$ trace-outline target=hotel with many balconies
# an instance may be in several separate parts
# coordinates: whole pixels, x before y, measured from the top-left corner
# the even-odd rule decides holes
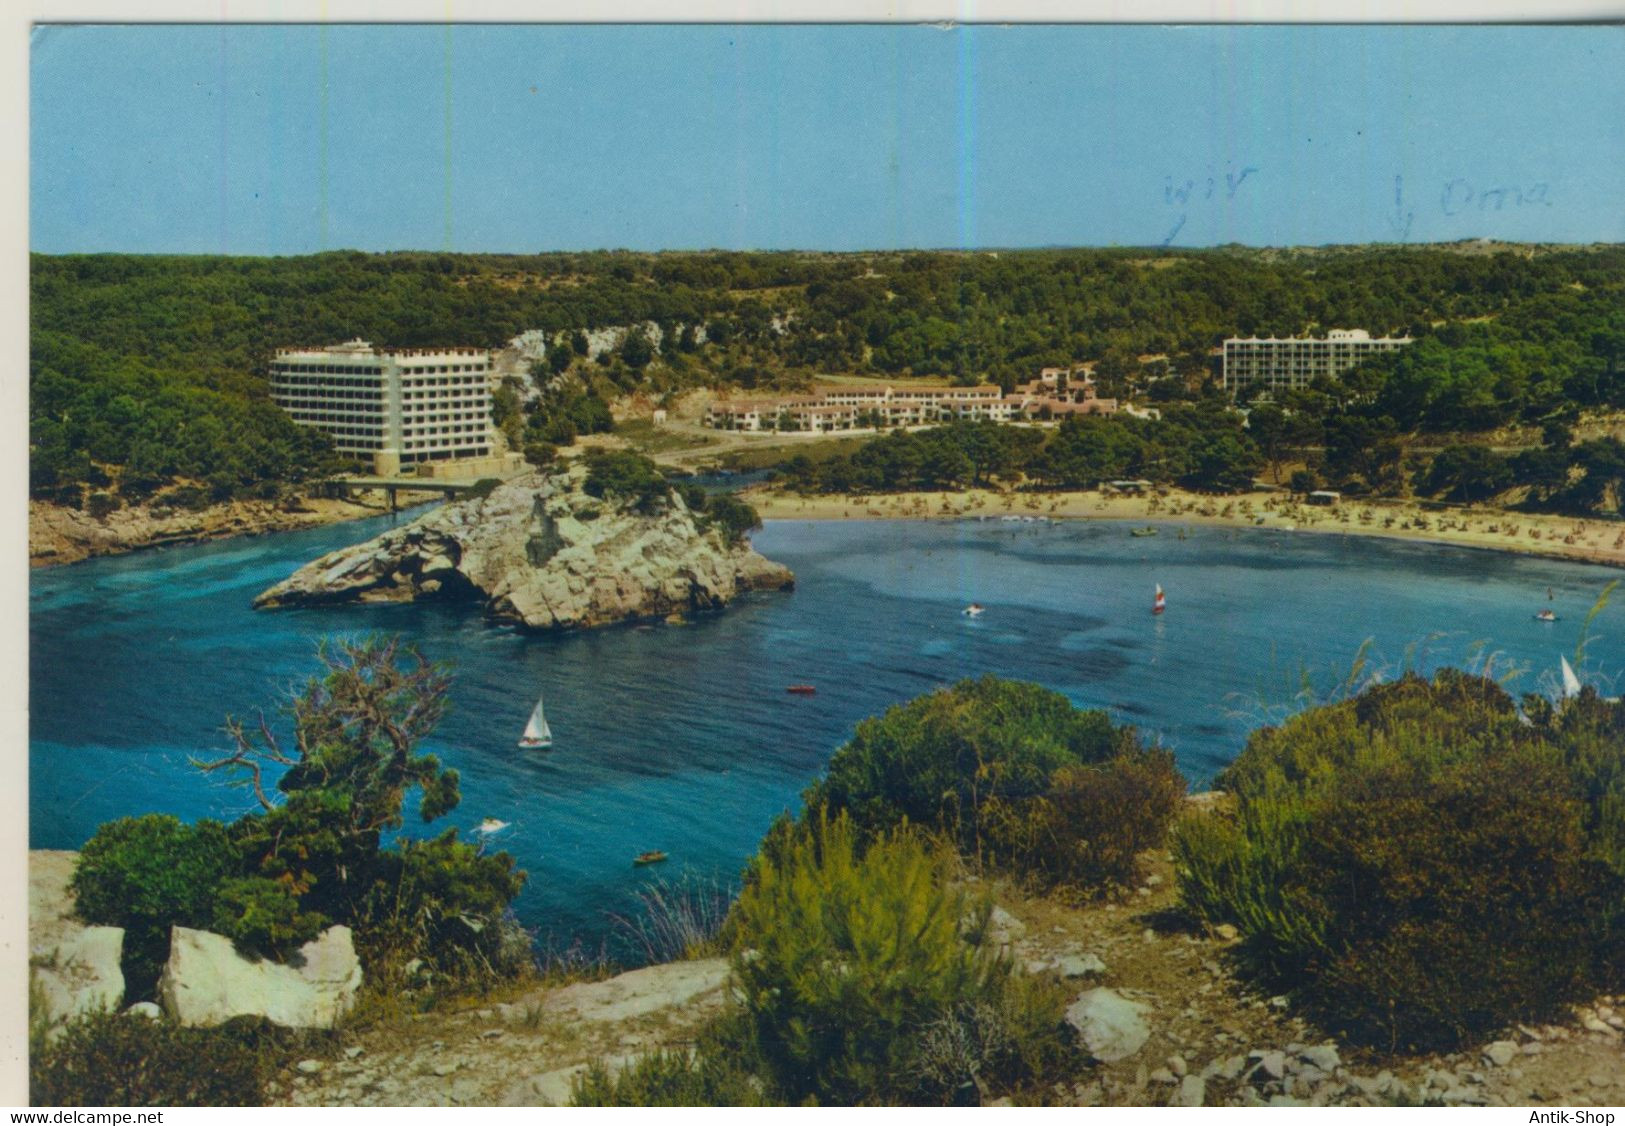
[[[490,352],[476,347],[379,351],[363,339],[327,347],[278,349],[270,367],[270,396],[297,424],[315,427],[331,435],[336,451],[370,461],[374,472],[389,477],[416,463],[488,457],[491,450]]]
[[[1325,338],[1228,338],[1223,344],[1223,386],[1229,393],[1260,383],[1272,392],[1305,386],[1320,376],[1336,378],[1371,356],[1403,347],[1411,343],[1413,338],[1372,337],[1364,330],[1331,330]]]

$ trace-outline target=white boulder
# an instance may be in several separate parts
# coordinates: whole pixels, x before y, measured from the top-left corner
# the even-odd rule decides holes
[[[213,1026],[242,1015],[262,1016],[276,1024],[294,1028],[329,1028],[353,1005],[363,979],[349,927],[335,925],[301,948],[288,965],[244,957],[226,937],[176,926],[172,931],[170,956],[159,982],[159,997],[164,1008],[176,1021],[189,1026]]]
[[[1109,1063],[1130,1057],[1142,1048],[1151,1034],[1144,1018],[1146,1006],[1130,1000],[1107,988],[1095,988],[1085,992],[1066,1010],[1065,1019],[1077,1032],[1084,1046],[1095,1059]]]
[[[124,932],[122,928],[105,926],[82,927],[45,948],[36,948],[33,954],[33,972],[41,1010],[39,1014],[48,1025],[59,1027],[75,1017],[99,1011],[116,1011],[121,1005],[126,987],[120,963]]]
[[[547,1002],[548,1011],[567,1015],[573,1021],[616,1022],[640,1018],[666,1010],[691,1008],[710,1000],[719,1000],[729,976],[728,961],[722,957],[651,965],[601,981],[574,984],[553,992]]]
[[[28,924],[30,962],[36,997],[41,1007],[34,1015],[55,1031],[74,1017],[97,1011],[116,1011],[122,1002],[126,986],[121,967],[123,928],[86,925],[75,916],[75,899],[70,884],[78,861],[76,851],[38,850],[28,854]]]

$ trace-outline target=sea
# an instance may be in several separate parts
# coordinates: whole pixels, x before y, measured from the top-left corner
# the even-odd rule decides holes
[[[249,792],[193,764],[226,748],[225,719],[265,714],[276,731],[290,729],[278,707],[314,669],[323,637],[391,632],[456,668],[449,713],[426,746],[462,774],[462,805],[429,827],[408,819],[411,835],[506,821],[485,847],[507,849],[530,875],[515,910],[544,950],[600,952],[634,964],[641,950],[631,935],[647,892],[676,885],[729,888],[776,815],[799,808],[800,795],[863,718],[963,678],[989,674],[1038,682],[1168,745],[1197,789],[1239,753],[1250,730],[1375,677],[1452,665],[1490,671],[1515,692],[1557,692],[1560,656],[1611,695],[1625,672],[1625,594],[1597,608],[1617,569],[1498,553],[1336,534],[1158,525],[1159,535],[1133,537],[1126,523],[1032,520],[771,522],[754,537],[757,550],[795,570],[794,591],[756,593],[690,622],[539,636],[485,623],[472,604],[397,604],[253,611],[252,597],[318,555],[378,534],[409,513],[303,531],[146,551],[33,572],[30,584],[30,846],[76,849],[106,820],[149,812],[231,819],[254,807]],[[522,751],[514,744],[540,695],[556,740],[549,752]],[[639,869],[631,860],[646,849],[666,852],[667,862]],[[1166,590],[1167,612],[1151,614],[1156,586]],[[1560,620],[1543,624],[1533,614],[1549,606]],[[816,695],[788,694],[790,684],[815,686]]]

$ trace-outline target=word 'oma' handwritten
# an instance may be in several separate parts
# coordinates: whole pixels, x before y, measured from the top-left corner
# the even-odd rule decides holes
[[[1260,171],[1257,167],[1247,166],[1238,171],[1226,171],[1222,178],[1210,173],[1203,180],[1187,179],[1177,183],[1172,176],[1165,176],[1164,193],[1165,204],[1170,207],[1177,207],[1181,210],[1172,228],[1161,242],[1162,246],[1169,246],[1186,222],[1191,204],[1211,201],[1222,191],[1222,200],[1233,200],[1241,186],[1247,179]]]
[[[1463,177],[1447,181],[1442,191],[1440,205],[1444,215],[1453,216],[1474,208],[1479,211],[1497,211],[1507,208],[1520,208],[1534,206],[1551,207],[1552,203],[1548,197],[1549,185],[1544,182],[1533,183],[1527,187],[1513,186],[1498,186],[1475,189],[1472,183]]]

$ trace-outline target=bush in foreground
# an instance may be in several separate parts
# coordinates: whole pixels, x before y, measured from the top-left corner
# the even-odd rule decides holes
[[[845,810],[857,828],[866,833],[880,833],[905,822],[947,834],[969,855],[976,855],[985,829],[983,816],[989,801],[1012,802],[1042,794],[1059,768],[1108,760],[1132,741],[1132,733],[1115,728],[1103,711],[1079,711],[1062,695],[1036,685],[989,677],[964,681],[897,706],[859,723],[852,739],[834,753],[825,777],[803,795],[809,809],[826,805],[832,813]]]
[[[989,835],[1009,866],[1043,886],[1090,892],[1132,887],[1140,874],[1139,855],[1162,845],[1186,791],[1186,782],[1175,766],[1172,753],[1161,749],[1132,750],[1102,763],[1064,767],[1054,773],[1045,794],[1001,808]]]
[[[928,694],[860,723],[853,738],[833,756],[826,776],[804,794],[807,807],[846,811],[860,831],[873,835],[907,822],[948,836],[968,859],[1050,886],[1064,884],[1090,892],[1133,880],[1137,853],[1160,845],[1185,787],[1168,752],[1143,747],[1132,728],[1114,726],[1105,712],[1077,709],[1062,695],[1037,685],[984,677]]]
[[[734,911],[732,964],[744,1017],[765,1075],[786,1101],[836,1104],[947,1103],[975,1097],[980,1087],[1009,1087],[1042,1073],[1067,1050],[1060,1034],[1062,998],[1042,986],[1019,981],[1009,963],[969,941],[986,917],[988,903],[974,903],[951,883],[953,854],[906,827],[877,837],[864,852],[855,827],[844,814],[831,820],[820,810],[800,829],[785,834],[755,862]],[[940,1049],[944,1041],[971,1047],[960,1053]],[[929,1029],[946,1029],[941,1038],[924,1035]]]
[[[764,1084],[744,1064],[751,1058],[749,1044],[742,1039],[738,1021],[723,1017],[702,1029],[692,1050],[661,1050],[641,1057],[613,1074],[602,1062],[594,1062],[573,1084],[571,1105],[629,1107],[756,1106],[777,1105],[769,1098]]]
[[[302,1035],[275,1028],[263,1021],[240,1017],[217,1028],[186,1028],[165,1020],[117,1014],[93,1014],[70,1023],[58,1038],[38,1050],[30,1061],[30,1102],[36,1106],[253,1106],[265,1104],[265,1085],[277,1062]]]
[[[1549,708],[1520,709],[1493,681],[1444,669],[1431,682],[1412,676],[1254,733],[1242,755],[1216,782],[1238,800],[1234,816],[1192,819],[1174,834],[1182,901],[1198,917],[1239,926],[1252,969],[1275,985],[1292,989],[1326,1027],[1387,1050],[1453,1047],[1517,1020],[1541,1019],[1600,981],[1619,937],[1619,877],[1607,862],[1611,784],[1599,784],[1578,723]],[[1592,696],[1582,706],[1591,713],[1606,706]]]
[[[189,826],[169,815],[153,814],[107,822],[83,847],[71,883],[79,914],[87,923],[125,927],[123,963],[128,996],[135,998],[150,996],[168,956],[171,926],[208,928],[213,920],[218,887],[235,865],[235,854],[222,824],[207,820]]]

